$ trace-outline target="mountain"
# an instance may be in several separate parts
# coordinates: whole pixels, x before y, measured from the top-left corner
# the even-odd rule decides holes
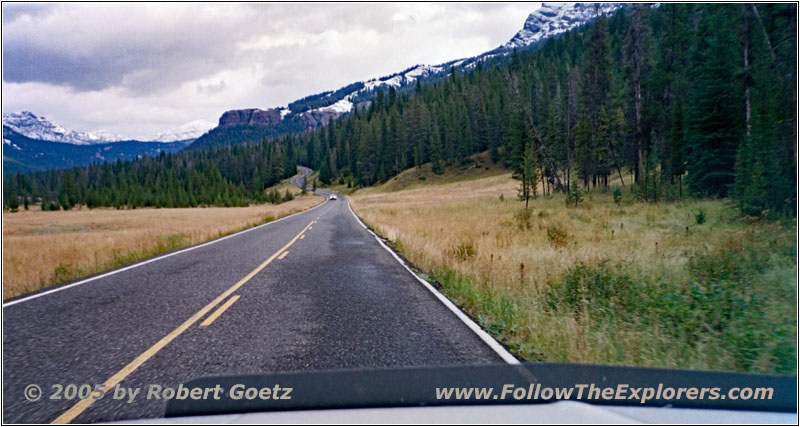
[[[8,126],[3,125],[3,175],[19,172],[29,172],[72,167],[117,160],[129,160],[143,156],[156,156],[163,152],[169,153],[178,151],[186,147],[193,140],[165,143],[136,141],[132,140],[89,144],[76,144],[30,138],[21,134]]]
[[[173,129],[166,131],[145,139],[148,141],[167,142],[186,141],[196,139],[215,127],[215,123],[204,120],[195,120]]]
[[[625,5],[622,3],[543,3],[541,7],[529,15],[522,29],[499,49],[511,49],[525,47],[573,29],[585,24],[600,14],[608,15]]]
[[[413,88],[412,84],[418,80],[423,81],[445,75],[450,66],[461,67],[469,60],[458,60],[436,66],[426,65],[418,65],[394,74],[348,85],[337,90],[311,95],[291,103],[285,108],[228,110],[220,117],[218,126],[199,138],[191,146],[192,150],[217,146],[259,141],[263,139],[316,128],[353,111],[352,109],[366,107],[377,90],[386,90],[391,87],[399,90],[409,90]]]
[[[50,121],[43,116],[37,116],[28,110],[16,113],[7,113],[2,116],[3,125],[19,133],[32,139],[80,145],[100,144],[123,141],[131,141],[131,138],[102,131],[90,133],[71,130]],[[196,120],[170,130],[151,136],[142,139],[148,142],[172,142],[194,140],[215,126],[214,123],[203,120]]]
[[[259,141],[263,138],[270,138],[288,134],[300,132],[304,130],[298,115],[289,116],[290,111],[286,109],[263,109],[251,108],[249,109],[233,110],[227,111],[220,117],[218,125],[192,142],[188,149],[194,150]]]
[[[586,24],[599,14],[607,15],[625,5],[621,3],[544,3],[542,7],[530,14],[521,30],[506,43],[493,50],[474,57],[458,59],[436,65],[416,65],[398,73],[378,78],[353,83],[337,90],[311,95],[288,104],[288,108],[231,110],[222,114],[218,127],[199,138],[190,147],[196,149],[247,142],[255,142],[264,137],[268,138],[298,131],[316,128],[351,112],[356,106],[367,105],[377,91],[393,88],[399,92],[411,91],[418,80],[422,82],[448,75],[451,69],[469,70],[479,62],[499,61],[515,49],[529,47],[549,38]],[[245,116],[248,120],[239,120]]]
[[[18,113],[5,113],[2,117],[3,125],[23,135],[33,139],[80,145],[100,144],[109,142],[120,139],[108,133],[102,133],[96,134],[84,132],[73,131],[51,122],[44,117],[39,117],[29,111],[23,111]]]
[[[155,156],[163,152],[169,153],[181,150],[212,128],[215,124],[202,120],[197,120],[168,131],[149,137],[146,141],[134,140],[105,132],[92,133],[69,130],[29,111],[3,114],[3,168],[4,174],[19,172],[36,171],[87,165],[94,162],[129,160],[143,155]]]

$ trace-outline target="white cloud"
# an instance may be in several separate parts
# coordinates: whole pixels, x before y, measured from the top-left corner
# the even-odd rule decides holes
[[[476,3],[242,4],[156,4],[150,3],[21,5],[3,4],[3,88],[2,106],[4,111],[30,110],[72,129],[90,131],[101,129],[134,137],[156,133],[196,119],[215,121],[226,109],[276,106],[322,91],[334,89],[353,82],[389,74],[420,63],[439,63],[484,52],[509,40],[539,3]]]

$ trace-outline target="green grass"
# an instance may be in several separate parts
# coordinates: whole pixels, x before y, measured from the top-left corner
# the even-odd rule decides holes
[[[600,363],[778,374],[795,374],[797,357],[796,300],[796,246],[791,235],[779,225],[767,224],[749,228],[747,232],[695,255],[688,267],[689,281],[679,281],[669,275],[655,276],[643,273],[633,263],[615,263],[603,258],[591,263],[580,263],[568,270],[559,279],[551,279],[543,290],[502,289],[481,284],[475,277],[445,268],[433,272],[432,277],[441,287],[446,295],[476,318],[481,326],[515,352],[532,361],[575,361],[575,343],[564,341],[577,339],[600,355]],[[533,341],[522,331],[526,328],[538,330]]]

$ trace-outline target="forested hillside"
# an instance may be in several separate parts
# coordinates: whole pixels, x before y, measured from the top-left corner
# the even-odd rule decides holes
[[[42,209],[54,210],[71,208],[76,205],[85,205],[90,208],[102,206],[133,207],[246,206],[250,201],[261,202],[269,200],[270,195],[262,190],[273,185],[282,179],[295,174],[296,157],[292,150],[293,145],[287,141],[271,143],[266,141],[259,144],[239,145],[207,150],[193,150],[124,162],[120,161],[64,170],[53,170],[31,174],[18,174],[4,177],[5,202],[14,201],[14,193],[23,195],[17,204],[40,197],[43,201]]]
[[[445,165],[468,164],[473,153],[489,150],[492,159],[513,170],[527,193],[536,191],[535,183],[544,181],[548,192],[563,191],[577,184],[606,190],[611,176],[634,186],[637,196],[648,201],[692,196],[732,197],[745,215],[796,215],[796,6],[792,4],[663,4],[659,7],[637,4],[531,49],[513,53],[505,63],[478,65],[466,73],[454,72],[446,78],[421,85],[410,95],[381,91],[369,107],[315,131],[251,145],[168,155],[125,163],[5,177],[5,204],[28,197],[57,201],[65,208],[74,204],[129,206],[159,206],[228,205],[263,199],[263,188],[294,172],[295,163],[319,169],[321,181],[328,182],[341,178],[365,186],[386,180],[406,168],[431,162],[437,172]]]
[[[795,105],[796,47],[795,5],[704,5],[664,4],[657,8],[637,4],[588,27],[548,41],[538,49],[516,53],[505,67],[477,68],[466,75],[452,74],[448,79],[418,89],[418,95],[405,99],[393,96],[379,97],[370,109],[309,136],[306,163],[320,169],[323,181],[350,174],[363,186],[382,181],[401,170],[430,161],[438,169],[444,164],[467,163],[471,154],[485,150],[526,181],[543,180],[556,190],[569,188],[570,179],[579,179],[585,187],[603,187],[612,174],[629,184],[635,181],[640,198],[654,200],[692,195],[736,198],[745,214],[759,215],[765,210],[793,215],[796,197]]]

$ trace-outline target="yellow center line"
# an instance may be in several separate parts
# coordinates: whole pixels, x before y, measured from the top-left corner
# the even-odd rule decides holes
[[[284,258],[288,255],[289,251],[287,251],[283,253],[278,257],[278,260],[282,260]]]
[[[304,239],[305,235],[301,235],[300,239],[302,239],[300,240]]]
[[[199,325],[202,327],[207,327],[212,323],[220,316],[234,303],[240,298],[240,295],[234,295],[207,318]]]
[[[283,247],[272,255],[255,269],[221,294],[207,305],[197,312],[175,329],[137,357],[127,365],[104,382],[103,390],[109,390],[122,381],[144,363],[190,327],[227,297],[237,290],[268,265],[280,254],[286,251],[305,231],[311,227],[311,222]],[[96,401],[89,397],[79,401],[52,422],[54,424],[65,424],[70,422]]]

